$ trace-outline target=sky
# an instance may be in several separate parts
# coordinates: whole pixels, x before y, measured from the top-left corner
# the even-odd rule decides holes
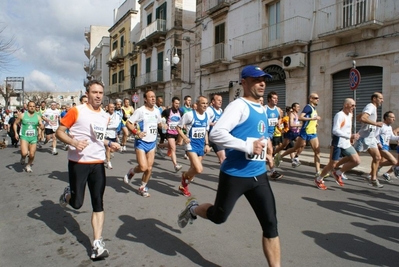
[[[83,80],[86,76],[83,67],[84,62],[89,60],[84,53],[84,47],[89,45],[84,36],[84,30],[92,25],[112,27],[113,23],[113,10],[121,5],[123,0],[70,0],[66,1],[58,0],[0,0],[0,32],[0,38],[6,40],[15,39],[16,52],[11,55],[11,63],[7,71],[0,70],[0,83],[3,84],[6,77],[24,77],[25,91],[68,92],[77,92],[83,89]]]

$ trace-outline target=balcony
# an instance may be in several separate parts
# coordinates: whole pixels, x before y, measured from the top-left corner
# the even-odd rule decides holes
[[[85,46],[84,49],[84,53],[89,60],[90,58],[90,47],[89,46]]]
[[[85,72],[88,73],[89,73],[90,68],[89,67],[89,62],[87,62],[85,61],[83,65],[84,67]]]
[[[214,46],[204,49],[201,52],[201,67],[204,68],[214,68],[221,65],[226,65],[230,63],[227,59],[227,45],[224,43],[219,43]]]
[[[227,14],[232,1],[233,0],[212,0],[208,1],[205,2],[207,2],[205,8],[204,8],[209,16],[213,19],[216,19],[222,16]]]
[[[166,28],[166,20],[157,19],[157,20],[152,23],[145,28],[141,33],[139,41],[136,45],[141,46],[147,47],[145,46],[150,46],[154,43],[159,43],[157,42],[163,41],[166,36],[167,31]]]
[[[90,73],[95,77],[100,76],[102,71],[102,66],[101,61],[99,62],[95,61],[90,67]]]
[[[88,43],[89,42],[90,44],[90,38],[91,32],[90,31],[90,27],[85,27],[85,29],[84,36]]]
[[[164,70],[156,70],[140,75],[140,76],[137,82],[137,87],[141,87],[150,85],[154,85],[157,83],[164,83]]]
[[[123,48],[116,49],[112,51],[107,62],[107,63],[110,67],[114,67],[117,64],[123,63],[125,54],[124,53],[124,48],[122,47]]]
[[[116,83],[109,86],[108,95],[123,93],[124,87],[123,88],[123,83]]]
[[[318,10],[316,20],[318,28],[317,30],[319,38],[338,38],[361,33],[365,30],[373,30],[378,29],[384,26],[384,23],[387,19],[386,13],[387,7],[378,0],[344,0],[332,5],[324,7]]]
[[[311,20],[308,18],[297,16],[262,29],[261,29],[233,38],[232,49],[232,59],[244,59],[250,56],[278,51],[295,46],[304,46],[309,42],[310,38]]]

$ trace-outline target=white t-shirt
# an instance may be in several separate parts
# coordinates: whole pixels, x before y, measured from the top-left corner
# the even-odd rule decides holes
[[[146,142],[152,142],[156,141],[157,136],[158,132],[158,124],[161,123],[161,115],[159,109],[158,109],[154,107],[153,110],[149,110],[146,106],[142,106],[134,111],[134,113],[132,114],[128,120],[133,124],[137,123],[141,132],[145,132],[146,134],[141,140],[145,141]]]
[[[58,128],[59,124],[60,112],[58,109],[54,109],[48,108],[43,114],[42,116],[50,120],[47,122],[46,120],[45,124],[45,128],[48,129],[53,129],[54,131]]]
[[[375,134],[377,126],[363,123],[361,123],[361,127],[359,131],[359,134],[361,138],[371,137],[375,137]],[[374,104],[370,103],[366,105],[362,112],[362,113],[366,113],[369,114],[369,119],[375,122],[377,121],[377,108]]]
[[[352,124],[352,113],[346,114],[342,111],[340,111],[334,116],[334,120],[332,132],[334,136],[339,137],[338,143],[336,145],[341,148],[346,149],[350,147],[351,145],[350,141]]]

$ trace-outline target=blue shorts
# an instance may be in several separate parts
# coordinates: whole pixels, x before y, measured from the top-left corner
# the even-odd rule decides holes
[[[345,149],[339,147],[335,147],[334,145],[333,149],[332,160],[334,161],[338,161],[341,157],[342,156],[350,156],[357,153],[353,146],[351,146]]]
[[[193,149],[191,150],[187,150],[187,152],[190,152],[198,154],[196,155],[200,157],[204,156],[205,153],[203,148],[202,150],[199,149]]]
[[[299,132],[295,132],[289,131],[287,133],[283,133],[285,134],[283,135],[285,139],[288,139],[292,141],[296,139],[299,135]]]
[[[310,134],[302,133],[302,131],[299,135],[299,138],[300,136],[303,140],[308,141],[312,140],[313,139],[318,137],[317,134]]]
[[[135,140],[135,149],[138,149],[144,151],[146,153],[150,152],[150,151],[155,149],[156,145],[156,141],[152,142],[146,142],[139,139]]]
[[[385,151],[389,151],[390,149],[389,145],[382,145],[382,146],[381,150]]]

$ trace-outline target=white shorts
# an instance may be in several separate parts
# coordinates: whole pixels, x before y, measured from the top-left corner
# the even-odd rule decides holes
[[[375,137],[367,137],[365,138],[360,138],[355,142],[354,147],[356,151],[360,152],[364,152],[371,148],[378,148],[377,141]]]

